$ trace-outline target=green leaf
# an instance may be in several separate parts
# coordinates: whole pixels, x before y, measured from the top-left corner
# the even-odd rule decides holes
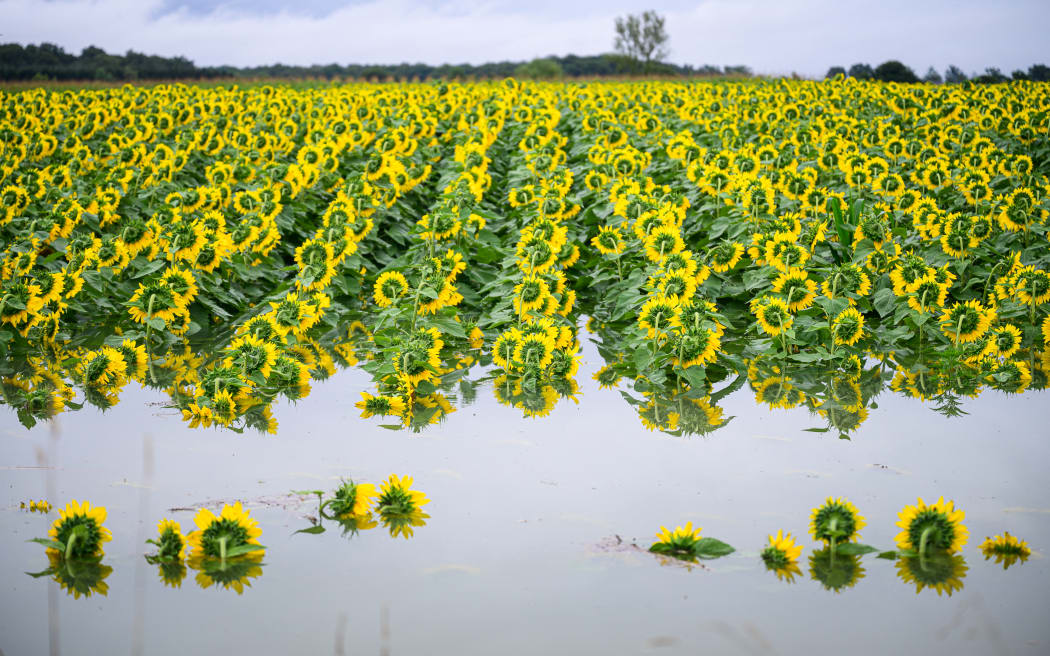
[[[301,529],[294,532],[293,535],[302,533],[315,535],[319,534],[324,533],[326,529],[321,525],[319,524],[305,529]]]
[[[869,545],[854,543],[843,543],[836,546],[835,552],[838,554],[851,555],[862,555],[878,551],[877,549]]]
[[[712,559],[724,556],[734,552],[734,548],[728,544],[714,538],[701,538],[694,547],[694,553],[698,558]]]
[[[265,550],[266,546],[246,544],[228,549],[226,553],[227,558],[233,558],[250,553]]]
[[[60,551],[64,551],[66,547],[62,543],[52,540],[44,538],[33,538],[27,541],[29,542],[33,542],[44,546],[53,549]]]
[[[164,320],[160,318],[156,317],[152,317],[147,319],[146,323],[155,330],[162,331],[166,329],[166,324]]]
[[[875,557],[882,559],[892,560],[896,560],[899,554],[895,551],[891,550],[889,551],[885,551],[880,553]]]
[[[888,288],[882,288],[876,292],[873,298],[873,305],[876,310],[882,317],[886,317],[893,312],[896,302],[896,297],[892,290]]]

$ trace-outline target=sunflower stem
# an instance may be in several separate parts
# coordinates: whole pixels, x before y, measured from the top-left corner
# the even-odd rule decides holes
[[[928,526],[923,529],[920,537],[919,552],[920,559],[924,559],[926,552],[929,537],[936,529],[932,526]]]
[[[155,385],[157,382],[154,369],[151,344],[152,327],[150,323],[153,312],[153,307],[156,295],[151,293],[147,309],[146,344],[148,363],[151,381]]]
[[[224,567],[227,556],[227,537],[228,536],[224,535],[219,538],[219,543],[220,559]]]

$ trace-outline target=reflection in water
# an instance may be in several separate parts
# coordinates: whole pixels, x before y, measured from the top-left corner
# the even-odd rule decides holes
[[[67,559],[57,552],[48,549],[47,556],[50,563],[49,568],[41,572],[28,574],[34,578],[52,577],[66,593],[78,600],[81,596],[90,597],[94,594],[107,595],[108,591],[108,586],[105,580],[113,571],[111,567],[102,564],[101,559]]]
[[[915,585],[917,594],[926,588],[936,590],[938,595],[945,593],[950,597],[953,593],[963,588],[963,580],[969,568],[961,555],[939,551],[928,555],[908,556],[899,558],[896,564],[898,576],[907,583]]]
[[[383,526],[387,528],[391,537],[404,537],[406,540],[414,536],[414,528],[425,526],[426,520],[430,518],[429,515],[417,510],[405,513],[388,511],[385,512],[381,510],[380,515]]]
[[[181,588],[182,583],[187,574],[187,568],[183,560],[172,562],[157,562],[158,576],[165,586],[173,588]]]
[[[826,547],[811,554],[809,560],[811,578],[820,582],[825,589],[838,593],[847,588],[852,587],[865,575],[865,570],[862,566],[860,556],[844,554],[834,551],[830,547]]]
[[[198,553],[191,555],[188,561],[188,566],[197,572],[195,579],[203,590],[215,585],[223,589],[234,589],[238,595],[243,593],[244,587],[251,587],[251,579],[261,578],[263,554],[259,553],[253,553],[233,558],[217,559],[204,556]]]

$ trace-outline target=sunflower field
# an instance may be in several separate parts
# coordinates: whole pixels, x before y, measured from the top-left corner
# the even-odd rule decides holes
[[[861,425],[875,396],[886,389],[920,398],[949,414],[987,387],[1012,393],[1046,386],[1050,365],[1050,86],[1040,83],[944,86],[828,81],[537,83],[506,82],[219,87],[167,85],[96,90],[0,92],[0,370],[3,400],[26,426],[87,404],[106,409],[131,382],[163,391],[191,426],[275,431],[274,400],[301,398],[340,367],[360,366],[375,384],[357,403],[363,417],[386,416],[390,426],[420,429],[475,399],[480,383],[526,416],[543,416],[562,400],[578,401],[581,326],[605,362],[594,376],[602,387],[618,387],[647,427],[679,435],[707,433],[726,423],[718,399],[748,384],[760,402],[776,407],[806,407],[842,436]]]

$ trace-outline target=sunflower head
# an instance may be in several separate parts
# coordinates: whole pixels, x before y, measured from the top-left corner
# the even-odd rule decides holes
[[[193,519],[198,529],[185,536],[191,551],[191,556],[194,560],[207,559],[226,559],[263,549],[258,540],[262,530],[239,501],[233,505],[224,504],[220,514],[216,515],[208,508],[201,508]]]
[[[367,483],[357,484],[350,480],[344,482],[335,492],[334,497],[324,504],[336,518],[343,519],[354,517],[362,517],[367,513],[376,494],[375,485]]]
[[[407,476],[399,477],[392,473],[386,482],[382,483],[376,502],[377,509],[381,516],[392,515],[406,515],[420,510],[421,507],[429,502],[424,493],[410,489],[414,480]]]
[[[700,534],[702,529],[698,527],[694,529],[690,521],[684,526],[678,526],[672,532],[662,525],[660,530],[656,535],[657,541],[649,548],[651,552],[692,560],[696,558],[696,547],[700,540]]]
[[[782,529],[777,534],[768,536],[769,544],[760,554],[767,567],[774,570],[784,570],[795,565],[803,549],[802,545],[796,545],[790,533],[785,535]]]
[[[814,539],[829,542],[838,542],[855,541],[860,538],[859,530],[865,526],[866,522],[852,503],[845,499],[829,497],[824,504],[814,509],[811,515],[810,532]]]
[[[92,507],[88,501],[79,502],[72,500],[64,509],[59,511],[59,518],[55,520],[49,531],[49,539],[62,546],[62,551],[50,546],[47,552],[62,556],[68,560],[94,559],[103,556],[103,544],[111,540],[112,536],[109,530],[103,526],[107,516],[106,508],[99,506]]]
[[[959,550],[968,541],[969,531],[962,523],[966,513],[955,509],[952,501],[945,503],[942,496],[936,503],[928,505],[920,498],[915,506],[907,506],[900,511],[897,526],[903,530],[896,536],[896,542],[900,548],[924,554],[929,551],[953,553]]]

